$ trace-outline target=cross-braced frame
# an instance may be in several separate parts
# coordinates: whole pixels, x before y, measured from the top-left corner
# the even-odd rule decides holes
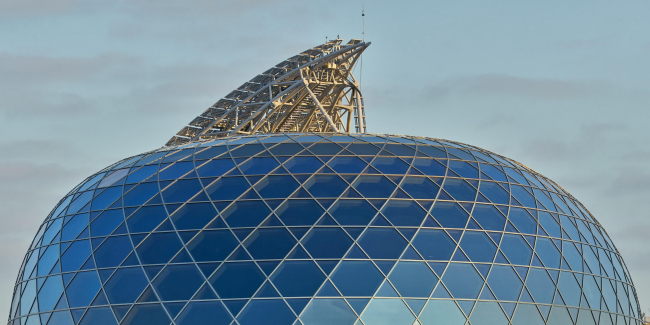
[[[351,40],[346,44],[342,44],[342,40],[338,39],[312,48],[282,62],[242,85],[209,108],[168,141],[167,145],[178,145],[192,141],[248,134],[291,132],[322,132],[365,133],[366,129],[363,98],[359,89],[359,84],[352,73],[355,64],[370,43],[359,40]]]

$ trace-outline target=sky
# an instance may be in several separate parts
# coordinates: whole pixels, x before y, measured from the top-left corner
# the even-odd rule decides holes
[[[0,224],[0,315],[8,315],[15,279],[24,255],[41,222],[64,195],[87,176],[123,158],[163,146],[170,137],[216,101],[251,78],[288,57],[338,36],[344,39],[362,38],[361,9],[365,9],[365,39],[373,43],[363,55],[363,67],[356,70],[365,99],[368,132],[424,136],[461,141],[510,157],[557,182],[583,203],[605,228],[628,264],[644,312],[650,312],[650,217],[645,206],[650,197],[650,53],[650,1],[484,1],[386,1],[332,0],[324,2],[283,0],[126,0],[0,0]]]

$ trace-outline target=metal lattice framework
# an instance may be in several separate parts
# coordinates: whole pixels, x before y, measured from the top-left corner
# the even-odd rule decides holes
[[[346,44],[340,39],[336,39],[303,52],[280,63],[247,82],[220,100],[185,127],[167,142],[167,146],[183,144],[193,141],[226,137],[234,135],[291,132],[351,132],[366,133],[363,98],[359,89],[359,84],[352,74],[352,69],[362,53],[371,43],[353,39]]]

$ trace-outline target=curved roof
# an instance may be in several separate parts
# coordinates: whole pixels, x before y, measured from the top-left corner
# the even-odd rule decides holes
[[[352,69],[363,51],[368,47],[371,43],[353,39],[346,44],[339,38],[307,50],[280,63],[255,77],[221,99],[192,121],[167,142],[167,146],[177,145],[199,140],[227,137],[234,135],[291,132],[366,132],[363,101],[358,83],[352,74]]]

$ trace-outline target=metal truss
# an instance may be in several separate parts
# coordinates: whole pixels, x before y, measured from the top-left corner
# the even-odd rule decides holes
[[[363,98],[359,88],[359,84],[352,74],[352,69],[363,52],[371,43],[353,39],[346,44],[342,44],[343,40],[336,39],[303,52],[280,63],[247,82],[220,100],[191,122],[167,142],[166,146],[179,145],[194,141],[226,137],[236,135],[261,134],[289,132],[319,132],[365,133],[366,129]]]

